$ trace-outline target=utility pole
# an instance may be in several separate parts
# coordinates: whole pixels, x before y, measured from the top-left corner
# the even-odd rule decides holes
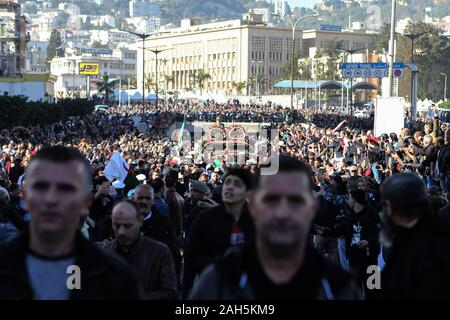
[[[149,34],[137,33],[127,30],[119,29],[122,31],[127,32],[136,36],[142,39],[142,119],[144,119],[145,101],[145,40],[152,35]]]
[[[395,38],[396,16],[396,8],[397,4],[396,0],[392,0],[391,22],[390,42],[389,51],[390,60],[389,63],[389,79],[388,96],[392,98],[393,84],[393,76],[394,54],[394,42]]]

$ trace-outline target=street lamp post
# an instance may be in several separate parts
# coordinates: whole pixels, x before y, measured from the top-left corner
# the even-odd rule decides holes
[[[354,54],[360,51],[366,50],[365,48],[361,48],[359,49],[339,49],[339,51],[346,52],[349,56],[350,54],[350,63],[353,63],[353,54]],[[353,78],[350,78],[350,109],[352,109],[353,99]]]
[[[293,83],[294,71],[294,66],[295,60],[294,62],[295,48],[295,34],[296,28],[298,23],[304,19],[312,17],[316,17],[320,15],[318,13],[316,10],[314,14],[307,15],[299,18],[293,24],[293,21],[289,20],[290,25],[291,23],[292,29],[292,55],[291,76],[291,86],[290,90],[291,96],[291,109],[293,109],[293,97],[294,93],[293,91],[294,87]]]
[[[448,74],[442,73],[440,73],[441,75],[445,77],[444,90],[444,101],[447,101],[447,84]]]
[[[415,33],[407,34],[400,34],[403,36],[411,40],[411,64],[414,64],[414,56],[415,40],[428,33],[430,32],[428,31],[424,32],[413,34]],[[412,100],[414,90],[413,85],[414,80],[412,76],[411,79],[411,98]]]
[[[163,52],[169,50],[169,49],[160,50],[158,49],[144,49],[150,51],[154,53],[156,58],[156,64],[155,68],[156,74],[156,104],[155,102],[156,110],[158,107],[158,97],[159,99],[158,92],[159,87],[158,80],[158,55]]]
[[[255,70],[257,70],[255,74],[256,86],[256,90],[257,88],[256,92],[257,98],[256,96],[258,103],[260,99],[260,94],[258,80],[258,74],[259,76],[258,68]],[[254,60],[253,60],[250,62],[257,64],[261,63],[262,64],[265,62],[261,60],[256,61]]]
[[[392,98],[393,86],[393,77],[394,55],[394,44],[395,36],[396,18],[397,4],[397,0],[392,0],[391,23],[390,37],[389,54],[390,57],[389,62],[389,71],[388,96]]]
[[[142,118],[144,118],[145,100],[145,41],[149,36],[150,38],[150,34],[137,33],[127,30],[119,29],[122,31],[127,32],[136,36],[142,39],[142,65],[143,63],[142,70],[142,77],[143,75],[142,82],[142,96],[143,94],[142,101]]]
[[[75,81],[76,65],[76,60],[73,60],[72,78],[72,99],[74,99],[74,93]]]

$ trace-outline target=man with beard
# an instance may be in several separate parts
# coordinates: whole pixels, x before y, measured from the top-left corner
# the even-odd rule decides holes
[[[194,288],[191,295],[192,299],[262,300],[273,299],[355,299],[359,297],[357,288],[350,275],[331,264],[316,251],[309,242],[310,227],[317,210],[317,202],[313,195],[310,170],[306,164],[296,159],[282,156],[279,160],[279,169],[276,175],[262,175],[257,172],[255,191],[248,193],[249,209],[255,223],[255,232],[254,243],[247,243],[243,250],[231,252],[216,263],[207,268]]]
[[[91,200],[90,183],[91,177],[89,164],[77,150],[60,146],[55,146],[38,151],[31,161],[26,171],[27,178],[24,190],[25,205],[33,217],[28,228],[17,238],[0,248],[0,300],[36,299],[40,300],[138,299],[138,287],[131,270],[125,263],[103,252],[84,238],[79,231],[80,218],[90,205]],[[76,279],[70,279],[73,275]]]
[[[254,233],[253,222],[247,208],[245,194],[252,188],[252,177],[248,170],[237,168],[229,168],[223,180],[222,194],[223,204],[214,207],[199,213],[192,225],[191,231],[187,239],[185,247],[185,261],[184,284],[183,293],[187,296],[194,282],[196,275],[200,274],[206,266],[221,259],[228,249],[240,247],[252,240]]]
[[[151,239],[139,233],[142,222],[139,211],[139,206],[134,202],[130,200],[123,200],[115,205],[112,212],[112,226],[116,239],[108,243],[102,243],[106,251],[121,256],[129,262],[136,274],[141,291],[141,298],[148,300],[167,300],[176,298],[177,290],[177,283],[173,260],[172,256],[168,247],[162,243]]]
[[[384,299],[415,299],[419,300],[428,299],[450,299],[450,236],[444,228],[435,222],[432,212],[430,201],[426,191],[426,186],[420,178],[413,174],[405,174],[394,175],[384,182],[381,189],[381,195],[383,206],[383,219],[384,227],[381,234],[381,241],[384,246],[383,250],[387,251],[385,267],[381,274],[381,290],[374,291],[374,296]]]

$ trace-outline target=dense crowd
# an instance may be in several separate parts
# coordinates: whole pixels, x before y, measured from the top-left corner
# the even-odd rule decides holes
[[[447,204],[450,184],[450,134],[442,132],[438,119],[423,119],[404,128],[399,135],[393,133],[374,136],[372,118],[359,118],[333,110],[290,110],[270,105],[204,104],[184,102],[177,104],[115,106],[105,111],[47,126],[21,127],[0,131],[0,243],[7,247],[14,243],[16,252],[0,249],[0,272],[13,267],[3,261],[17,254],[19,240],[32,239],[23,254],[31,290],[19,289],[12,279],[0,278],[0,298],[66,299],[71,298],[140,298],[156,300],[184,298],[203,299],[268,299],[449,298],[442,285],[449,284],[448,260],[450,225],[450,208]],[[196,162],[194,157],[180,157],[181,139],[170,131],[194,122],[215,122],[219,129],[222,122],[249,123],[266,123],[268,128],[278,129],[279,172],[272,176],[263,176],[258,162],[234,163],[218,157]],[[63,277],[57,267],[46,281],[39,276],[47,270],[46,254],[67,267],[82,258],[109,265],[104,277],[111,279],[110,289],[99,289],[101,281],[93,276],[93,284],[84,296],[71,293],[57,283]],[[385,267],[381,293],[367,289],[367,268],[372,265]],[[107,172],[114,156],[124,159],[127,177],[111,179]],[[132,272],[109,255],[97,256],[89,246],[93,243],[104,251],[120,257],[132,268]],[[74,234],[74,242],[66,251],[54,244]],[[200,142],[201,150],[212,141],[206,133]],[[195,154],[195,144],[187,139],[188,155]],[[423,273],[418,284],[409,283],[418,276],[415,272]],[[73,181],[83,176],[83,169],[88,175],[78,185]],[[225,146],[224,154],[235,152],[230,146]],[[74,163],[86,164],[79,173]],[[287,264],[280,270],[277,261]],[[255,152],[254,148],[247,146],[247,152]]]

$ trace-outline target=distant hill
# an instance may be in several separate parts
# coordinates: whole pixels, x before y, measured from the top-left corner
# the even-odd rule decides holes
[[[236,19],[252,8],[264,8],[269,6],[269,1],[261,0],[162,0],[153,2],[159,2],[161,6],[162,24],[170,23],[179,24],[180,19],[188,17],[198,17],[207,22],[213,19],[223,20]],[[311,20],[302,22],[304,28],[316,27],[320,24],[331,24],[340,25],[344,27],[348,25],[350,13],[353,20],[365,22],[374,13],[373,9],[379,7],[381,22],[390,22],[391,0],[351,0],[320,0],[321,5],[319,9],[322,18],[320,22]],[[410,18],[415,22],[422,21],[426,15],[433,17],[441,17],[450,16],[450,0],[398,0],[398,19]],[[82,14],[109,14],[116,17],[128,17],[128,0],[100,0],[100,6],[93,1],[79,0],[50,0],[55,6],[63,2],[76,4],[80,7]],[[352,2],[352,7],[349,6],[348,2]],[[20,3],[27,0],[19,0]],[[300,6],[302,1],[298,1]]]

